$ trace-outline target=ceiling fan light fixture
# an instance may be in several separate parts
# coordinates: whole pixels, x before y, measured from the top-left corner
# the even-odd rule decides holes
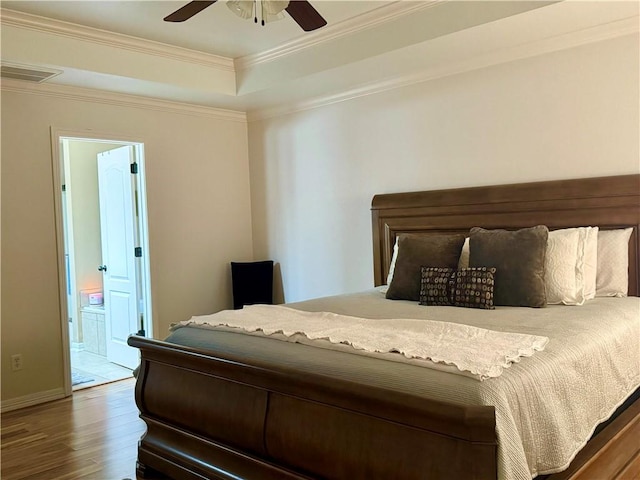
[[[289,4],[289,0],[261,0],[262,7],[264,12],[268,15],[272,16],[276,16],[280,14],[284,17],[282,13],[287,7]]]
[[[254,0],[227,0],[226,5],[233,13],[241,18],[245,19],[249,19],[254,17],[253,11],[254,9]]]
[[[235,14],[241,18],[246,19],[255,19],[256,23],[259,17],[263,24],[285,18],[284,11],[289,4],[289,0],[226,0],[227,7]]]
[[[326,25],[328,23],[311,4],[308,0],[227,0],[227,6],[233,13],[241,18],[248,19],[253,18],[257,24],[259,16],[263,26],[268,22],[285,18],[284,11],[306,32],[313,31]],[[184,22],[208,7],[215,4],[218,0],[193,0],[164,18],[168,22]]]
[[[264,23],[267,23],[284,19],[286,17],[284,13],[283,12],[279,12],[276,14],[270,14],[264,11],[262,19]]]

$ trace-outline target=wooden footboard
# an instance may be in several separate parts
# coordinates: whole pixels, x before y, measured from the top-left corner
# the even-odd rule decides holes
[[[132,336],[127,343],[140,349],[142,359],[136,387],[136,402],[148,429],[139,444],[140,475],[149,468],[180,479],[354,479],[392,478],[413,479],[497,479],[495,415],[493,407],[456,405],[433,401],[397,392],[330,378],[317,374],[307,374],[264,363],[247,364],[241,360],[164,342]]]

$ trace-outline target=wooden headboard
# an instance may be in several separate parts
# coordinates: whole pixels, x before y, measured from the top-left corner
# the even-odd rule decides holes
[[[466,232],[472,227],[515,229],[542,224],[554,229],[582,226],[597,226],[602,229],[633,228],[629,244],[629,295],[640,296],[640,174],[590,178],[432,191],[375,195],[372,201],[374,276],[376,286],[385,284],[396,236],[402,233],[437,233]]]

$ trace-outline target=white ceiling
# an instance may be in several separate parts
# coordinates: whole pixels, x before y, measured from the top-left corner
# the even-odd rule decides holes
[[[243,20],[232,13],[226,6],[224,0],[220,0],[185,22],[178,23],[164,22],[163,18],[189,1],[2,1],[3,8],[10,9],[110,31],[233,58],[245,56],[267,50],[306,35],[290,17],[279,21],[268,23],[263,27],[254,24],[252,20]],[[331,25],[383,6],[391,2],[360,0],[341,1],[327,0],[316,0],[311,3]]]
[[[161,19],[188,2],[178,1],[2,1],[2,62],[59,69],[64,72],[47,82],[249,112],[258,116],[285,109],[303,108],[322,101],[327,102],[448,75],[609,37],[637,33],[640,1],[481,1],[421,1],[315,0],[311,2],[329,24],[314,32],[306,33],[289,17],[263,27],[237,17],[220,0],[184,23],[167,23]]]

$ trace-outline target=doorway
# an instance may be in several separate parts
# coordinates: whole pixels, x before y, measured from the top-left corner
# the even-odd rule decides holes
[[[70,135],[63,132],[51,132],[54,151],[54,175],[58,232],[64,359],[66,373],[65,390],[68,395],[76,390],[129,377],[139,361],[138,350],[125,344],[129,334],[152,336],[151,310],[143,143],[100,136]]]

